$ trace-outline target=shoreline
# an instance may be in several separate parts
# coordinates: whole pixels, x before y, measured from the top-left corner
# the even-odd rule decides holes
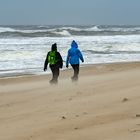
[[[18,77],[16,78],[20,77],[37,76],[47,75],[51,75],[51,72],[49,68],[49,71],[44,72],[43,70],[39,72],[22,72],[8,73],[8,75],[5,73],[4,75],[0,75],[0,79],[14,78]],[[82,64],[81,62],[80,67],[80,68],[85,67],[95,66],[96,67],[104,65],[120,64],[139,63],[140,61],[132,61],[128,62],[116,62],[102,63],[88,64]],[[65,68],[59,70],[62,71],[62,72],[72,68],[69,64],[70,67],[68,68],[69,69]],[[3,70],[2,70],[3,72],[5,71]],[[9,71],[8,69],[7,71]]]

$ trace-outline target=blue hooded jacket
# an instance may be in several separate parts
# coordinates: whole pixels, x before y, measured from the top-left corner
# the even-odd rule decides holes
[[[68,51],[66,62],[66,67],[70,62],[71,65],[75,64],[79,64],[80,63],[79,60],[80,58],[83,63],[84,61],[81,51],[78,49],[78,46],[76,42],[74,40],[73,42],[72,40],[71,47]]]

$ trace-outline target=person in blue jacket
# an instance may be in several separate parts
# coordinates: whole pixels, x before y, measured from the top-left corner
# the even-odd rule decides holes
[[[80,59],[83,63],[84,61],[84,60],[83,56],[81,52],[78,48],[78,44],[73,40],[71,44],[71,48],[68,50],[66,62],[66,66],[68,69],[69,63],[70,63],[74,71],[74,73],[72,77],[71,76],[72,81],[74,81],[78,80],[79,69],[80,61],[79,61]]]

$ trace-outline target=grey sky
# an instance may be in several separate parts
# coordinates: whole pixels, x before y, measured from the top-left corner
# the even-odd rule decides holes
[[[140,25],[140,0],[0,0],[0,23],[1,25],[6,24],[8,25],[12,24],[32,24],[30,25],[37,24],[45,25],[47,24],[51,25],[51,24],[55,25],[60,24],[68,24],[72,25],[76,24],[92,24],[105,25],[105,24],[109,25],[113,24],[114,25],[122,24],[131,25]]]

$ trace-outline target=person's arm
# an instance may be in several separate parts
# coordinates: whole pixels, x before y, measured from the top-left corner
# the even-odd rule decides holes
[[[48,53],[45,60],[44,67],[44,71],[48,70],[47,69],[48,61],[48,54],[50,53]]]
[[[68,50],[66,61],[66,66],[68,69],[69,61],[69,52]]]
[[[80,50],[78,48],[78,55],[81,61],[84,62],[84,59],[82,54]]]
[[[58,59],[59,65],[60,63],[60,68],[63,68],[63,61],[62,57],[58,51],[57,53]]]

